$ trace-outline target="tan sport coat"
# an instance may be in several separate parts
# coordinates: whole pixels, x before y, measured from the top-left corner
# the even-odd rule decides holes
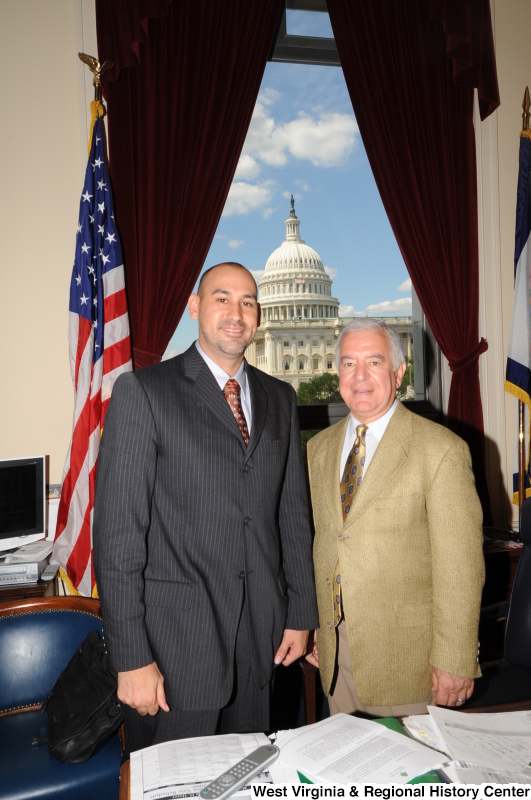
[[[340,496],[340,458],[349,417],[317,435],[308,444],[309,471],[315,527],[314,560],[320,623],[318,642],[321,678],[325,694],[329,693],[333,676],[336,650],[336,632],[333,625],[333,573],[339,557],[344,614],[347,628],[353,677],[360,700],[367,706],[397,705],[431,700],[431,666],[469,679],[480,675],[477,659],[479,609],[484,576],[482,545],[482,512],[476,492],[468,447],[461,439],[442,426],[411,413],[399,402],[366,472],[347,519],[343,524]]]

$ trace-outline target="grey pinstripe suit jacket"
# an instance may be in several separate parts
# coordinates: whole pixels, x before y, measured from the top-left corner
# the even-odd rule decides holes
[[[184,355],[118,378],[106,418],[99,456],[93,528],[95,573],[103,611],[105,635],[111,661],[117,672],[135,669],[156,661],[165,679],[166,698],[172,706],[185,710],[222,708],[228,701],[232,690],[235,639],[245,586],[251,640],[253,674],[259,687],[265,685],[272,675],[274,655],[285,628],[302,629],[318,627],[312,557],[309,509],[293,388],[247,365],[253,414],[251,439],[247,448],[221,389],[194,344]]]

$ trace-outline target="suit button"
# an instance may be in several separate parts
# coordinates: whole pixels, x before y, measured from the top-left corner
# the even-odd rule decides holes
[[[248,516],[246,517],[245,517],[243,521],[245,525],[249,523],[252,519],[252,518]]]
[[[332,628],[332,624],[329,622],[328,621],[327,626],[330,630]]]
[[[247,473],[249,470],[249,466],[247,465],[245,465],[243,469],[243,471]]]
[[[326,585],[329,586],[331,585],[331,582],[329,578],[326,578]]]
[[[348,537],[344,534],[340,534],[338,537],[338,540],[341,541],[345,540]]]
[[[238,573],[238,577],[239,579],[243,579],[245,577],[245,573],[243,570]]]

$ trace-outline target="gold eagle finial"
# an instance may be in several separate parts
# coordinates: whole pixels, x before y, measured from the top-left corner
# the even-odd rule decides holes
[[[101,75],[109,69],[115,66],[115,62],[106,61],[101,64],[99,60],[85,53],[78,53],[79,59],[88,66],[93,75],[93,85],[97,94],[102,85],[101,80]]]

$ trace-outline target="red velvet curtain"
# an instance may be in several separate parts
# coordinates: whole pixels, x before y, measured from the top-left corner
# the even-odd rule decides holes
[[[483,415],[480,395],[478,358],[488,348],[485,340],[478,341],[478,239],[477,188],[472,85],[481,85],[481,107],[484,115],[499,105],[488,0],[331,0],[327,0],[335,39],[360,132],[382,200],[413,283],[433,333],[453,372],[447,417],[450,425],[466,439],[471,449],[478,488],[487,518],[490,514],[484,471]]]
[[[96,0],[99,60],[117,61],[117,68],[104,76],[107,103],[110,168],[115,200],[116,220],[122,240],[135,369],[159,361],[175,329],[204,262],[222,212],[250,122],[277,23],[281,0],[226,0],[216,3],[211,0],[136,1],[134,14],[125,0]],[[138,62],[136,69],[119,69]]]

